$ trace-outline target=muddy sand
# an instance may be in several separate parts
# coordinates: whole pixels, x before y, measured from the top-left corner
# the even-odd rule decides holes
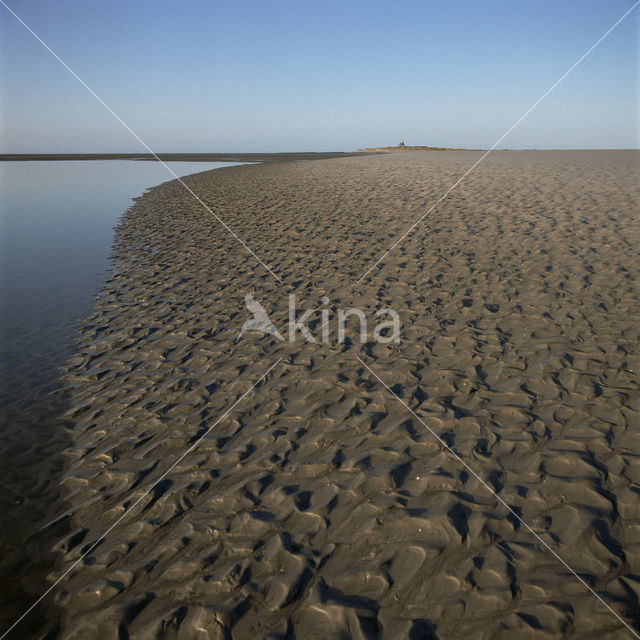
[[[361,282],[362,274],[481,156],[477,151],[391,154],[235,167],[198,174],[183,179],[280,279],[276,279],[174,180],[150,190],[126,213],[116,233],[113,270],[65,376],[67,439],[62,476],[53,478],[65,500],[54,507],[66,523],[64,535],[49,544],[56,565],[42,591],[82,558],[48,596],[52,633],[62,638],[467,638],[631,638],[639,623],[640,577],[640,237],[637,151],[497,152],[490,155]],[[306,324],[315,344],[296,331],[295,341],[241,328],[251,317],[244,303],[247,293],[260,303],[281,335],[288,339],[289,294],[296,294],[297,313],[314,308]],[[373,340],[377,309],[393,308],[402,320],[398,343]],[[350,317],[342,341],[337,336],[338,312],[361,308],[369,325],[362,343],[356,317]],[[328,340],[322,340],[322,308],[329,319]]]

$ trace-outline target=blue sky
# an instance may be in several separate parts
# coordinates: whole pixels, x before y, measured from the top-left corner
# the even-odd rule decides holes
[[[154,1],[3,0],[156,152],[345,150],[398,143],[477,148],[490,147],[632,4],[634,0],[514,0],[437,2],[313,1]],[[5,8],[0,6],[1,152],[137,152],[143,149]],[[509,148],[626,148],[639,146],[639,56],[640,6],[499,146]]]

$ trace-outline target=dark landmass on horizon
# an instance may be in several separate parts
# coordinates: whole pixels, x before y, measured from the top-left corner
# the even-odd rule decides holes
[[[0,161],[58,161],[87,160],[130,160],[151,161],[178,162],[275,162],[306,160],[318,160],[385,153],[415,151],[485,151],[485,149],[456,148],[421,146],[399,146],[370,147],[347,152],[286,152],[264,153],[159,153],[155,155],[148,153],[56,153],[0,154]],[[634,148],[622,149],[524,149],[507,148],[491,150],[496,151],[638,151]]]
[[[82,160],[132,160],[157,161],[157,157],[164,162],[179,161],[206,162],[266,162],[300,160],[325,159],[399,151],[444,151],[464,149],[423,146],[393,146],[365,148],[346,152],[335,151],[327,152],[286,152],[264,153],[159,153],[155,155],[150,153],[26,153],[0,154],[0,161],[43,161]]]
[[[0,161],[33,161],[62,160],[131,160],[154,161],[161,160],[166,162],[175,161],[212,162],[216,161],[223,162],[264,162],[337,158],[355,155],[360,152],[287,152],[283,153],[159,153],[155,155],[148,153],[88,153],[84,154],[76,153],[30,154],[0,154]]]

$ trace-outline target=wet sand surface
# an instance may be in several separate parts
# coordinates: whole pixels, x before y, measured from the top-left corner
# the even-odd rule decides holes
[[[125,513],[123,520],[63,579],[49,598],[60,619],[57,635],[63,638],[628,638],[632,633],[428,431],[432,429],[628,624],[638,629],[640,586],[640,393],[639,389],[640,233],[638,222],[638,152],[496,152],[490,156],[359,284],[362,275],[480,156],[477,152],[405,153],[235,167],[190,176],[184,180],[282,280],[278,282],[175,181],[150,189],[125,215],[116,233],[114,272],[87,323],[65,380],[66,409],[60,417],[69,427],[61,486],[67,532],[50,547],[57,564],[48,585],[67,569]],[[289,294],[296,293],[298,309],[329,308],[331,333],[328,343],[288,342],[255,331],[236,339],[249,314],[243,303],[250,292],[285,335]],[[381,344],[371,338],[376,309],[395,308],[402,321],[400,343]],[[364,345],[352,321],[343,344],[336,340],[337,309],[361,308],[371,323]],[[307,326],[320,341],[320,313],[313,313]],[[358,358],[362,359],[400,399],[395,398]],[[179,457],[206,432],[194,451]]]

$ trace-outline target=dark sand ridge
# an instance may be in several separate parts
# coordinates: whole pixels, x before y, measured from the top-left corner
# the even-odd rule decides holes
[[[354,282],[479,156],[472,152],[423,152],[229,168],[184,179],[283,280],[281,286],[174,181],[152,189],[126,214],[116,234],[115,271],[84,334],[66,380],[73,445],[67,449],[63,489],[73,512],[69,533],[56,545],[61,571],[81,555],[163,471],[281,356],[284,361],[220,423],[58,587],[54,599],[62,614],[62,638],[117,637],[120,629],[134,637],[230,637],[370,638],[630,637],[624,626],[513,518],[356,359],[359,355],[555,549],[629,624],[636,624],[640,589],[638,314],[640,310],[637,152],[515,152],[491,154],[360,286]],[[316,306],[325,294],[333,307],[360,307],[371,316],[380,305],[396,308],[404,322],[400,345],[359,344],[354,333],[346,344],[290,344],[256,333],[234,342],[247,315],[242,297],[252,291],[280,328],[286,326],[288,293],[296,292],[303,306]]]

